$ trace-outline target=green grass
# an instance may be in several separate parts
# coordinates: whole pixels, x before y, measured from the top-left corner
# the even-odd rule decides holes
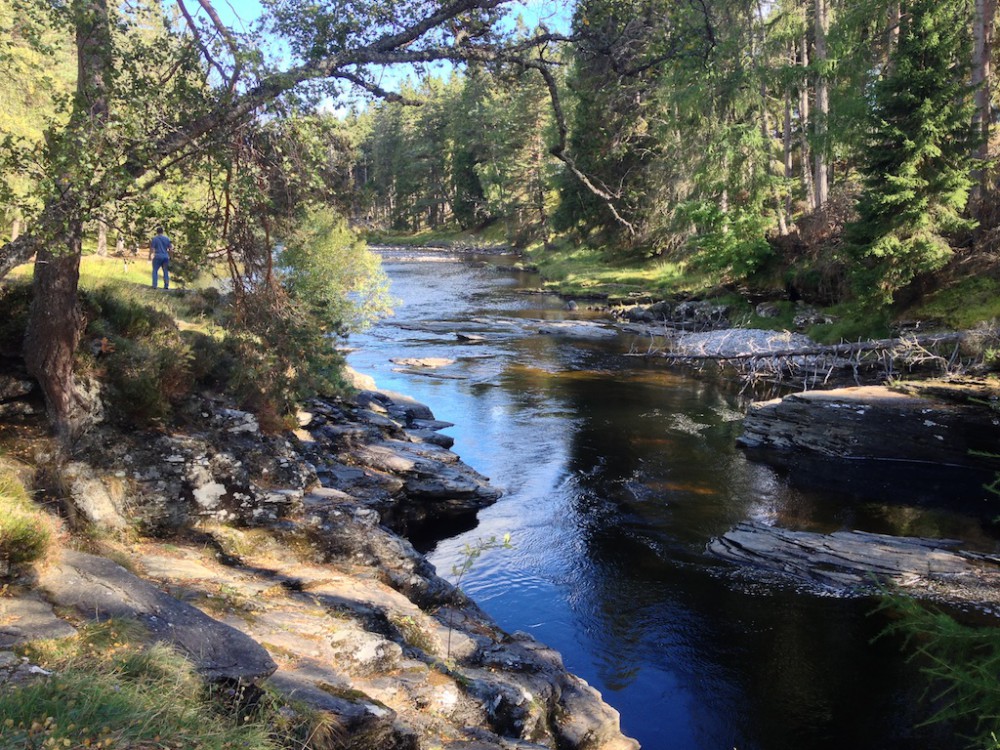
[[[979,322],[1000,319],[1000,280],[986,274],[964,277],[930,295],[915,307],[906,312],[911,317],[938,320],[946,327],[956,329],[969,329],[975,327]]]
[[[368,232],[365,238],[369,244],[383,244],[410,247],[460,245],[471,246],[507,244],[508,240],[503,222],[495,222],[480,230],[464,230],[456,227],[452,228],[425,229],[415,233],[387,230]]]
[[[80,626],[77,637],[56,641],[36,641],[18,652],[54,674],[29,685],[0,691],[0,745],[6,750],[40,750],[44,748],[107,748],[141,750],[328,750],[343,746],[343,729],[329,716],[266,691],[252,707],[231,691],[207,685],[183,656],[164,644],[147,644],[147,631],[138,623],[126,620],[112,620]]]
[[[718,279],[712,275],[694,270],[684,262],[655,259],[638,260],[618,257],[600,248],[562,245],[545,249],[538,247],[528,249],[528,256],[552,288],[562,294],[586,296],[627,296],[631,294],[665,295],[703,290],[714,286]]]
[[[37,748],[140,748],[147,750],[174,748],[272,750],[283,746],[272,737],[271,715],[241,716],[235,707],[220,711],[225,704],[209,695],[189,662],[164,645],[144,646],[137,626],[118,620],[83,627],[80,637],[60,642],[42,642],[25,652],[32,661],[54,673],[52,677],[25,687],[4,690],[0,695],[0,735],[8,750],[33,750]]]
[[[14,567],[25,565],[43,558],[50,546],[52,535],[51,525],[44,512],[38,509],[12,467],[0,464],[0,561]]]

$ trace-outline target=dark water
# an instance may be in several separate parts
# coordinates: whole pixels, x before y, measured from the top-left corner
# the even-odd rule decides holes
[[[431,406],[438,418],[454,422],[455,452],[507,492],[500,502],[480,513],[476,529],[436,544],[430,559],[446,577],[462,557],[462,546],[510,532],[515,549],[487,551],[461,584],[506,630],[524,630],[562,652],[568,668],[588,680],[621,712],[623,729],[649,750],[760,750],[949,748],[965,746],[950,728],[914,729],[929,714],[917,665],[907,661],[896,638],[876,638],[887,623],[871,600],[842,598],[743,575],[704,556],[706,541],[748,518],[795,528],[826,530],[847,527],[883,532],[962,537],[986,547],[992,544],[976,518],[934,508],[935,477],[919,477],[920,493],[893,492],[896,482],[850,481],[841,467],[826,471],[826,480],[807,482],[748,459],[734,447],[746,401],[731,386],[677,374],[658,363],[621,356],[637,343],[622,337],[589,341],[534,333],[529,320],[588,316],[564,312],[555,297],[517,293],[538,283],[532,276],[479,267],[465,260],[418,252],[386,251],[384,260],[397,300],[396,316],[353,340],[352,366],[375,377],[380,387],[407,393]],[[447,357],[457,362],[428,374],[401,373],[390,357]],[[452,331],[479,332],[486,342],[460,342]]]

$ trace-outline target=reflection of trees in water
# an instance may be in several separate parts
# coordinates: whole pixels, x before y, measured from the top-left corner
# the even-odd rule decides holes
[[[769,468],[749,462],[732,448],[737,426],[719,417],[726,399],[704,383],[671,384],[669,389],[630,380],[630,373],[600,373],[601,357],[584,356],[574,372],[559,371],[567,356],[557,347],[531,342],[532,366],[508,371],[502,384],[519,405],[529,409],[550,408],[553,400],[576,419],[567,450],[567,481],[562,487],[579,533],[581,559],[576,563],[570,603],[594,644],[595,666],[611,702],[629,702],[628,712],[664,736],[695,737],[697,746],[734,746],[836,748],[901,748],[915,746],[911,727],[926,715],[918,706],[919,684],[915,667],[904,663],[896,642],[871,642],[882,628],[878,618],[867,618],[870,602],[822,599],[758,586],[748,593],[715,574],[702,552],[705,541],[751,513],[771,513],[778,522],[808,523],[823,511],[815,496],[792,489]],[[685,414],[707,429],[673,429],[675,414]],[[659,721],[684,722],[686,728],[658,725]]]

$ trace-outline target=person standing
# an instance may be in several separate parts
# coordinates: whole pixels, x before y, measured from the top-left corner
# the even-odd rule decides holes
[[[169,289],[169,264],[170,252],[173,246],[171,240],[164,233],[163,227],[156,227],[156,234],[150,241],[150,251],[149,255],[152,260],[152,287],[157,289],[158,281],[158,272],[162,267],[162,272],[164,285],[164,289]]]

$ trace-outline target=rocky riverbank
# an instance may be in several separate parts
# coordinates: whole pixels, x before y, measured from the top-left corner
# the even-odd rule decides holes
[[[507,634],[427,562],[397,530],[407,531],[438,520],[469,516],[501,494],[448,449],[449,440],[428,408],[402,396],[367,388],[350,401],[315,400],[299,416],[300,428],[287,435],[263,435],[253,416],[207,397],[191,411],[185,430],[134,433],[103,426],[89,434],[65,467],[49,467],[49,481],[71,527],[101,530],[97,536],[67,536],[61,552],[7,589],[0,599],[0,680],[6,690],[21,682],[49,678],[42,670],[14,655],[35,639],[71,637],[88,620],[120,617],[141,622],[152,642],[167,642],[193,663],[206,680],[239,684],[245,690],[270,689],[288,701],[289,710],[323,711],[341,729],[340,747],[356,749],[433,748],[568,748],[617,750],[639,746],[621,733],[617,715],[587,683],[565,671],[559,655],[524,633]],[[30,448],[39,464],[47,459],[44,440]]]

